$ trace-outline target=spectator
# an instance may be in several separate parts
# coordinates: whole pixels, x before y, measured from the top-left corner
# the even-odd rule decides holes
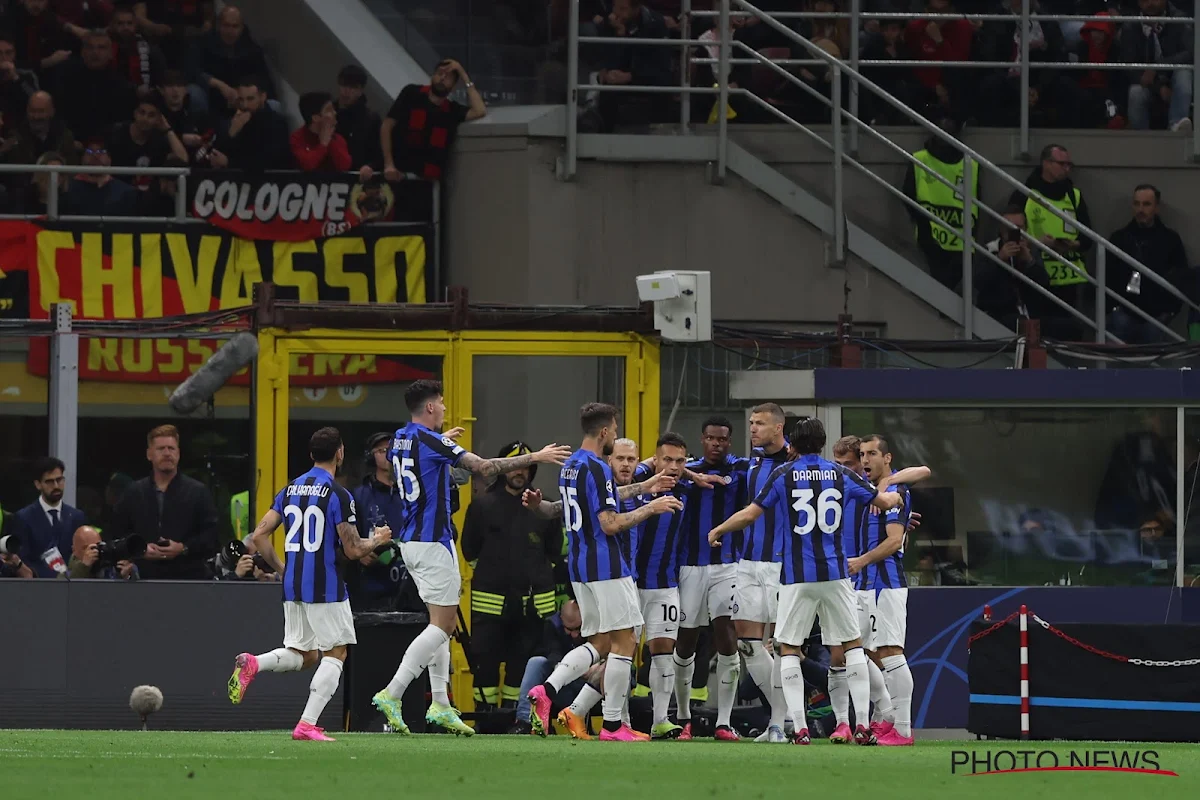
[[[891,61],[908,60],[903,41],[904,23],[896,19],[878,20],[878,31],[866,33],[861,50],[861,59],[866,60]],[[861,73],[909,106],[919,105],[923,94],[911,68],[902,66],[886,66],[882,67],[863,67]],[[891,124],[911,124],[909,116],[895,109],[872,92],[860,92],[860,99],[865,117],[872,125]]]
[[[24,119],[29,98],[41,88],[34,70],[16,68],[15,45],[11,34],[0,33],[0,110],[5,126],[15,128]]]
[[[120,538],[136,533],[148,543],[145,559],[138,565],[143,579],[208,579],[208,570],[205,562],[217,552],[217,513],[208,487],[178,471],[180,455],[178,430],[172,425],[161,425],[148,433],[147,458],[153,467],[151,475],[134,482],[117,503],[111,532],[106,532],[108,539]]]
[[[6,154],[6,159],[9,163],[22,164],[42,163],[38,160],[48,152],[55,152],[67,163],[77,163],[78,151],[73,134],[57,114],[55,104],[50,94],[41,90],[30,97],[23,120],[17,127],[15,144]]]
[[[1180,235],[1165,225],[1159,215],[1160,191],[1150,184],[1140,184],[1133,191],[1133,219],[1124,227],[1113,232],[1109,238],[1112,243],[1158,275],[1186,293],[1195,286],[1195,273],[1188,260]],[[1141,274],[1122,258],[1110,254],[1107,264],[1106,279],[1107,287],[1153,318],[1167,326],[1181,308],[1181,301],[1152,279]],[[1109,331],[1128,344],[1143,344],[1172,341],[1166,333],[1121,305],[1115,303],[1109,310],[1107,325]]]
[[[67,206],[65,214],[82,216],[134,216],[137,210],[138,191],[125,181],[115,180],[111,174],[80,173],[70,182],[67,193]],[[107,167],[112,165],[104,140],[94,139],[86,143],[83,158],[83,165]]]
[[[1193,76],[1190,70],[1180,69],[1151,70],[1129,72],[1128,115],[1130,127],[1143,130],[1151,127],[1152,104],[1167,106],[1166,126],[1173,131],[1192,131],[1192,123],[1189,117],[1193,93]],[[1150,63],[1166,65],[1187,65],[1193,63],[1193,27],[1191,23],[1175,24],[1128,22],[1122,25],[1118,41],[1119,61],[1125,63]],[[1186,16],[1166,0],[1137,0],[1141,15],[1160,18]]]
[[[186,165],[188,157],[187,150],[160,110],[155,100],[148,97],[138,101],[134,111],[133,120],[116,126],[110,133],[107,144],[112,165],[126,167],[156,167],[163,166],[167,157],[172,154]],[[125,180],[143,191],[148,189],[153,181],[152,176],[124,176]]]
[[[56,571],[50,564],[56,557],[63,559],[71,552],[73,531],[88,523],[82,512],[63,502],[65,482],[63,461],[53,457],[38,460],[34,468],[34,485],[39,493],[38,500],[22,509],[15,514],[24,529],[20,558],[34,569],[37,577],[56,578]]]
[[[379,133],[381,122],[379,115],[369,108],[365,95],[367,80],[366,72],[359,65],[351,64],[343,68],[338,75],[337,120],[337,130],[345,138],[351,157],[351,169],[358,170],[366,165],[377,169],[382,162]]]
[[[128,7],[117,8],[113,16],[111,26],[112,35],[115,43],[114,56],[116,71],[137,88],[148,88],[160,85],[166,68],[165,56],[160,47],[150,42],[138,33],[137,23],[133,10]]]
[[[326,171],[342,172],[350,169],[352,161],[345,138],[336,132],[337,116],[331,96],[324,92],[309,92],[299,99],[299,111],[306,124],[292,133],[290,139],[290,148],[297,165],[303,171],[309,172]]]
[[[195,110],[211,112],[214,117],[229,116],[239,109],[239,80],[248,75],[263,76],[258,86],[269,96],[274,97],[274,88],[265,76],[269,74],[264,53],[245,27],[240,10],[235,6],[226,4],[220,13],[216,29],[205,34],[196,41],[196,63],[194,69],[194,79],[200,90],[192,93],[192,105]]]
[[[395,490],[393,467],[387,455],[393,434],[382,430],[370,436],[366,442],[365,459],[368,472],[353,493],[357,514],[357,525],[361,537],[370,538],[375,527],[385,525],[395,530],[401,530],[403,499]],[[354,610],[395,610],[403,576],[398,564],[394,564],[395,553],[384,553],[382,557],[372,553],[348,565],[345,574],[348,593]]]
[[[176,178],[168,176],[160,176],[152,180],[146,190],[142,192],[139,198],[139,216],[171,218],[176,217],[178,189],[178,182]],[[184,168],[188,167],[188,162],[173,153],[166,157],[161,166],[169,168]]]
[[[666,86],[672,82],[672,57],[669,51],[660,47],[630,45],[626,46],[605,46],[598,54],[601,66],[596,80],[603,85],[637,85]],[[613,0],[611,13],[597,21],[597,35],[603,37],[641,39],[665,39],[669,35],[663,17],[639,0]],[[601,130],[612,131],[620,115],[628,114],[642,121],[657,121],[663,116],[664,98],[659,94],[640,95],[625,93],[601,92],[596,100]]]
[[[10,8],[6,26],[13,33],[18,67],[36,71],[43,79],[67,62],[71,55],[72,38],[50,8],[49,0],[21,0]]]
[[[115,565],[104,565],[99,562],[99,545],[102,539],[97,529],[89,525],[83,525],[75,529],[67,575],[71,579],[137,580],[139,576],[137,566],[129,560],[118,560]]]
[[[390,181],[400,181],[407,172],[430,180],[440,180],[444,173],[449,149],[462,122],[482,118],[487,112],[483,99],[460,64],[453,60],[443,60],[436,68],[428,85],[411,84],[402,89],[381,125],[380,136],[385,178]],[[466,85],[470,107],[465,107],[447,98],[461,79]]]
[[[204,145],[206,138],[211,140],[214,135],[206,115],[192,110],[187,81],[181,71],[168,69],[164,74],[159,91],[163,102],[160,109],[169,126],[175,130],[190,155]]]
[[[1066,313],[1041,293],[983,256],[979,256],[975,263],[976,305],[983,311],[992,316],[1011,330],[1016,330],[1018,319],[1038,318],[1046,324],[1047,316],[1056,319]],[[1034,249],[1020,233],[1027,227],[1022,205],[1006,209],[1003,216],[1012,225],[1003,230],[1001,236],[987,243],[986,250],[1038,285],[1049,290],[1048,278],[1043,264],[1041,251]],[[1057,338],[1054,332],[1046,330],[1046,334]]]
[[[581,643],[581,616],[577,601],[571,600],[562,606],[561,610],[550,617],[543,624],[541,640],[526,663],[521,685],[520,695],[515,712],[516,723],[511,733],[529,733],[528,722],[530,715],[529,691],[547,679],[565,655]],[[585,678],[581,678],[558,689],[556,703],[564,707],[570,704],[583,686]]]
[[[266,82],[261,77],[248,77],[238,82],[238,110],[221,133],[217,136],[215,146],[225,158],[226,164],[218,164],[215,159],[212,166],[255,171],[292,168],[287,122],[283,116],[267,105]]]
[[[1011,67],[986,73],[976,94],[978,117],[982,124],[1004,127],[1014,126],[1019,119],[1021,103],[1025,101],[1020,92],[1021,31],[1020,26],[1021,0],[1005,0],[992,13],[1011,15],[1010,21],[991,21],[984,23],[980,32],[979,51],[981,60],[1011,63]],[[1031,114],[1037,113],[1044,118],[1038,121],[1040,126],[1075,127],[1078,123],[1079,92],[1074,82],[1055,69],[1031,69],[1029,78]],[[1058,22],[1032,19],[1029,23],[1029,57],[1032,64],[1066,61],[1066,46]],[[1037,0],[1031,0],[1031,13],[1042,13]],[[1055,119],[1045,119],[1052,114]]]
[[[915,226],[917,243],[926,259],[931,275],[948,288],[956,289],[962,279],[964,241],[950,228],[962,228],[964,204],[961,188],[964,182],[964,156],[960,149],[936,136],[930,136],[924,148],[913,155],[926,168],[918,168],[911,162],[906,171],[903,187],[904,194],[935,216],[947,223],[948,227],[933,222],[907,203],[906,208]],[[941,120],[941,127],[951,136],[958,136],[960,129],[954,120],[948,118]],[[977,203],[980,193],[980,172],[976,166],[973,170],[973,197]],[[936,179],[934,173],[960,188],[957,192]],[[973,204],[973,231],[977,231],[978,207]]]
[[[35,173],[32,179],[16,197],[15,213],[41,216],[49,213],[50,173]],[[53,151],[49,151],[39,156],[36,162],[39,165],[62,165],[66,163],[62,155]],[[65,176],[60,173],[58,188],[58,210],[64,214],[67,207],[66,195],[68,182]]]
[[[974,28],[968,20],[941,20],[913,19],[906,27],[905,40],[913,60],[968,61],[971,55]],[[923,89],[925,102],[937,108],[932,112],[937,119],[948,115],[960,123],[966,120],[971,70],[967,69],[931,67],[914,67],[914,75]],[[951,0],[926,0],[926,11],[933,14],[955,14]]]
[[[147,0],[133,4],[138,25],[144,35],[160,44],[167,56],[167,64],[170,68],[181,69],[196,39],[212,30],[214,15],[214,5],[212,0]]]
[[[1060,145],[1050,144],[1042,149],[1039,166],[1030,173],[1025,184],[1034,194],[1028,198],[1018,190],[1010,195],[1009,206],[1024,208],[1028,233],[1059,254],[1061,259],[1043,258],[1052,292],[1068,305],[1086,313],[1091,304],[1085,257],[1094,244],[1090,239],[1080,238],[1076,229],[1045,209],[1049,206],[1091,228],[1091,221],[1087,206],[1080,191],[1073,183],[1070,176],[1074,165],[1067,150]],[[1082,328],[1074,326],[1074,337],[1082,336]]]
[[[84,42],[80,59],[71,61],[66,67],[57,96],[61,111],[69,128],[80,141],[104,136],[118,123],[129,119],[134,106],[135,94],[134,87],[112,69],[113,48],[111,39],[105,30],[90,32]]]
[[[1106,126],[1112,128],[1123,128],[1126,122],[1125,117],[1118,113],[1121,104],[1117,102],[1113,78],[1117,74],[1109,69],[1082,70],[1078,81],[1081,90],[1080,107],[1080,126],[1091,128]],[[1071,60],[1082,63],[1108,64],[1117,25],[1102,19],[1108,16],[1107,12],[1101,12],[1082,26],[1079,40],[1071,54]]]
[[[107,27],[111,21],[114,11],[114,4],[109,0],[53,0],[53,7],[58,18],[71,33],[80,39],[87,30]]]

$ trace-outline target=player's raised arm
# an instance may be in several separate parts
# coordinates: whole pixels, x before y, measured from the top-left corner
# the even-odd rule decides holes
[[[931,469],[924,465],[903,468],[892,474],[882,476],[877,485],[878,491],[882,493],[890,486],[902,484],[911,485],[927,480],[932,474]]]
[[[610,510],[600,511],[597,517],[605,534],[612,536],[630,529],[644,521],[649,517],[683,510],[683,502],[672,496],[663,496],[657,498],[633,511],[621,514]]]
[[[281,525],[282,515],[273,508],[267,510],[250,537],[257,553],[261,553],[269,565],[274,569],[276,573],[282,575],[286,567],[270,541],[271,534]]]
[[[906,532],[905,525],[897,521],[887,521],[885,539],[869,551],[861,556],[849,559],[847,563],[851,575],[855,575],[871,564],[882,562],[901,550],[903,546]]]
[[[902,506],[904,501],[903,497],[898,492],[880,492],[870,501],[871,505],[883,511],[890,510]]]
[[[485,459],[471,452],[463,453],[460,464],[474,474],[487,478],[525,468],[538,463],[562,465],[571,454],[571,448],[551,443],[535,453],[529,453],[512,457]]]
[[[753,523],[762,516],[764,508],[756,503],[752,503],[731,516],[719,525],[711,529],[708,538],[710,545],[716,546],[724,535],[735,531],[742,530]]]
[[[372,552],[376,548],[392,539],[392,532],[389,526],[376,526],[371,537],[365,538],[360,536],[354,523],[343,521],[338,524],[336,529],[344,552],[349,559],[356,560],[361,558]]]
[[[536,489],[527,489],[523,494],[522,499],[523,505],[541,519],[554,519],[562,516],[563,504],[561,500],[550,502],[543,499],[542,491]]]
[[[678,480],[674,477],[659,473],[642,482],[618,487],[617,494],[619,499],[624,500],[640,495],[663,493],[673,489]]]

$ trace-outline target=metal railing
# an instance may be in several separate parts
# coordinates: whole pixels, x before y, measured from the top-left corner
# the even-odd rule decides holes
[[[1105,329],[1109,305],[1121,306],[1175,340],[1183,338],[1106,285],[1106,262],[1109,251],[1194,311],[1200,311],[1199,306],[1169,282],[1075,218],[1042,201],[1036,193],[844,62],[835,58],[776,19],[745,0],[721,0],[718,14],[719,50],[717,87],[689,86],[689,48],[698,45],[711,46],[713,42],[689,39],[688,24],[684,24],[680,40],[591,37],[578,36],[578,0],[572,0],[568,44],[568,101],[565,176],[575,175],[578,154],[577,141],[578,92],[584,87],[588,91],[672,93],[681,95],[681,123],[685,130],[690,122],[690,95],[717,94],[717,180],[726,176],[728,99],[732,95],[742,97],[833,151],[833,231],[835,259],[844,261],[846,249],[846,221],[844,207],[844,163],[848,163],[866,177],[907,204],[917,214],[959,236],[963,242],[963,272],[962,283],[964,336],[970,340],[974,331],[973,264],[977,252],[1094,332],[1096,342],[1122,342]],[[979,210],[1012,230],[1012,223],[974,197],[974,169],[981,167],[1097,245],[1094,277],[1024,231],[1019,234],[1033,249],[1068,266],[1095,290],[1095,307],[1092,319],[981,246],[973,234],[973,212]],[[578,85],[578,44],[681,47],[683,69],[681,86]],[[851,141],[855,141],[859,126],[879,142],[963,197],[963,223],[960,229],[940,219],[854,158],[843,134],[844,119],[850,121]],[[843,108],[842,76],[850,80],[851,105],[856,108],[859,87],[868,90],[933,135],[963,153],[963,187],[954,185],[858,117],[856,110]],[[831,135],[828,139],[746,89],[728,86],[733,43],[746,53],[749,62],[769,68],[831,109]],[[741,42],[732,42],[730,22],[733,3],[814,55],[814,63],[832,70],[829,99],[784,68]],[[691,0],[684,0],[684,22],[688,20]]]
[[[178,222],[188,222],[186,188],[190,169],[183,167],[139,167],[15,164],[0,164],[0,175],[19,174],[49,174],[50,180],[46,201],[47,211],[45,218],[52,221],[60,220],[81,221],[111,221],[115,219],[132,222],[172,220]],[[60,215],[58,206],[61,177],[64,173],[68,175],[92,175],[174,177],[176,181],[175,217],[113,217],[74,215]],[[40,215],[26,215],[0,214],[0,219],[27,219],[40,218]]]

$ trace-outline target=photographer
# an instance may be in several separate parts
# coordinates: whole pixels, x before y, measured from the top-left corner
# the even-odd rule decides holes
[[[19,554],[21,546],[21,538],[13,532],[19,528],[19,524],[9,524],[6,531],[5,522],[12,519],[12,515],[0,509],[0,578],[24,578],[29,579],[35,577],[33,570],[29,565],[25,563]]]
[[[223,545],[210,563],[215,579],[221,581],[233,580],[240,581],[274,581],[280,579],[263,557],[253,551],[253,543],[234,539]]]
[[[358,513],[357,524],[360,536],[369,539],[375,526],[385,525],[394,530],[402,530],[402,498],[395,490],[393,468],[388,459],[388,451],[394,435],[387,432],[378,432],[368,437],[364,453],[366,472],[361,485],[354,489],[353,496]],[[354,610],[398,610],[397,604],[406,573],[397,550],[389,548],[381,554],[371,553],[347,565],[345,572],[348,593]],[[420,608],[418,597],[416,608]]]
[[[1048,317],[1055,317],[1065,313],[1046,297],[989,259],[977,253],[975,267],[976,302],[980,309],[1011,329],[1015,329],[1019,318],[1034,318],[1043,320],[1043,331]],[[1026,229],[1026,219],[1022,208],[1010,206],[1003,215],[1009,225],[1004,226],[1000,236],[985,245],[987,251],[1043,288],[1050,289],[1041,251],[1035,250],[1021,232]]]
[[[138,549],[138,544],[135,537],[119,542],[102,542],[99,532],[93,526],[83,525],[75,531],[72,543],[72,553],[68,566],[67,576],[71,579],[139,580],[138,569],[131,559],[119,558],[122,554],[136,556],[134,552],[128,552],[129,548]],[[145,546],[143,542],[140,546],[144,553]]]

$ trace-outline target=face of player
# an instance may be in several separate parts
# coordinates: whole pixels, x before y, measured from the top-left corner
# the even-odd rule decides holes
[[[618,437],[618,429],[616,420],[615,419],[601,431],[600,440],[602,447],[602,455],[606,458],[610,457],[613,453],[616,440]]]
[[[881,477],[890,473],[892,457],[890,453],[885,455],[880,452],[880,443],[876,440],[863,441],[860,447],[860,456],[863,468],[862,475],[873,482],[877,482]]]
[[[344,444],[340,446],[334,458],[335,471],[341,468],[341,467],[344,462]]]
[[[528,467],[522,469],[507,473],[502,476],[506,486],[512,493],[517,494],[523,491],[528,486],[530,478]]]
[[[441,432],[445,419],[445,408],[444,397],[439,395],[435,398],[428,401],[425,408],[426,414],[430,416],[432,424],[431,429]]]
[[[608,459],[609,466],[613,471],[617,485],[624,486],[632,482],[633,475],[638,463],[638,455],[636,449],[632,446],[627,444],[615,445],[612,453]]]
[[[750,425],[750,435],[752,447],[767,447],[779,441],[782,436],[783,423],[774,421],[772,415],[762,412],[751,414]]]
[[[682,477],[687,459],[687,454],[685,449],[678,446],[668,444],[658,448],[655,458],[655,465],[656,471],[677,478]]]
[[[850,450],[842,453],[834,453],[833,460],[842,466],[858,474],[862,474],[862,466],[858,451]]]
[[[151,443],[147,451],[147,457],[156,472],[167,474],[171,474],[175,472],[178,466],[180,455],[179,441],[172,437],[157,437]]]
[[[35,486],[48,504],[55,505],[61,501],[64,493],[65,478],[62,469],[55,469],[42,475],[40,480],[35,481]]]
[[[710,464],[719,464],[724,461],[731,448],[731,432],[729,428],[723,426],[709,425],[702,432],[702,442],[704,450],[704,460]]]

